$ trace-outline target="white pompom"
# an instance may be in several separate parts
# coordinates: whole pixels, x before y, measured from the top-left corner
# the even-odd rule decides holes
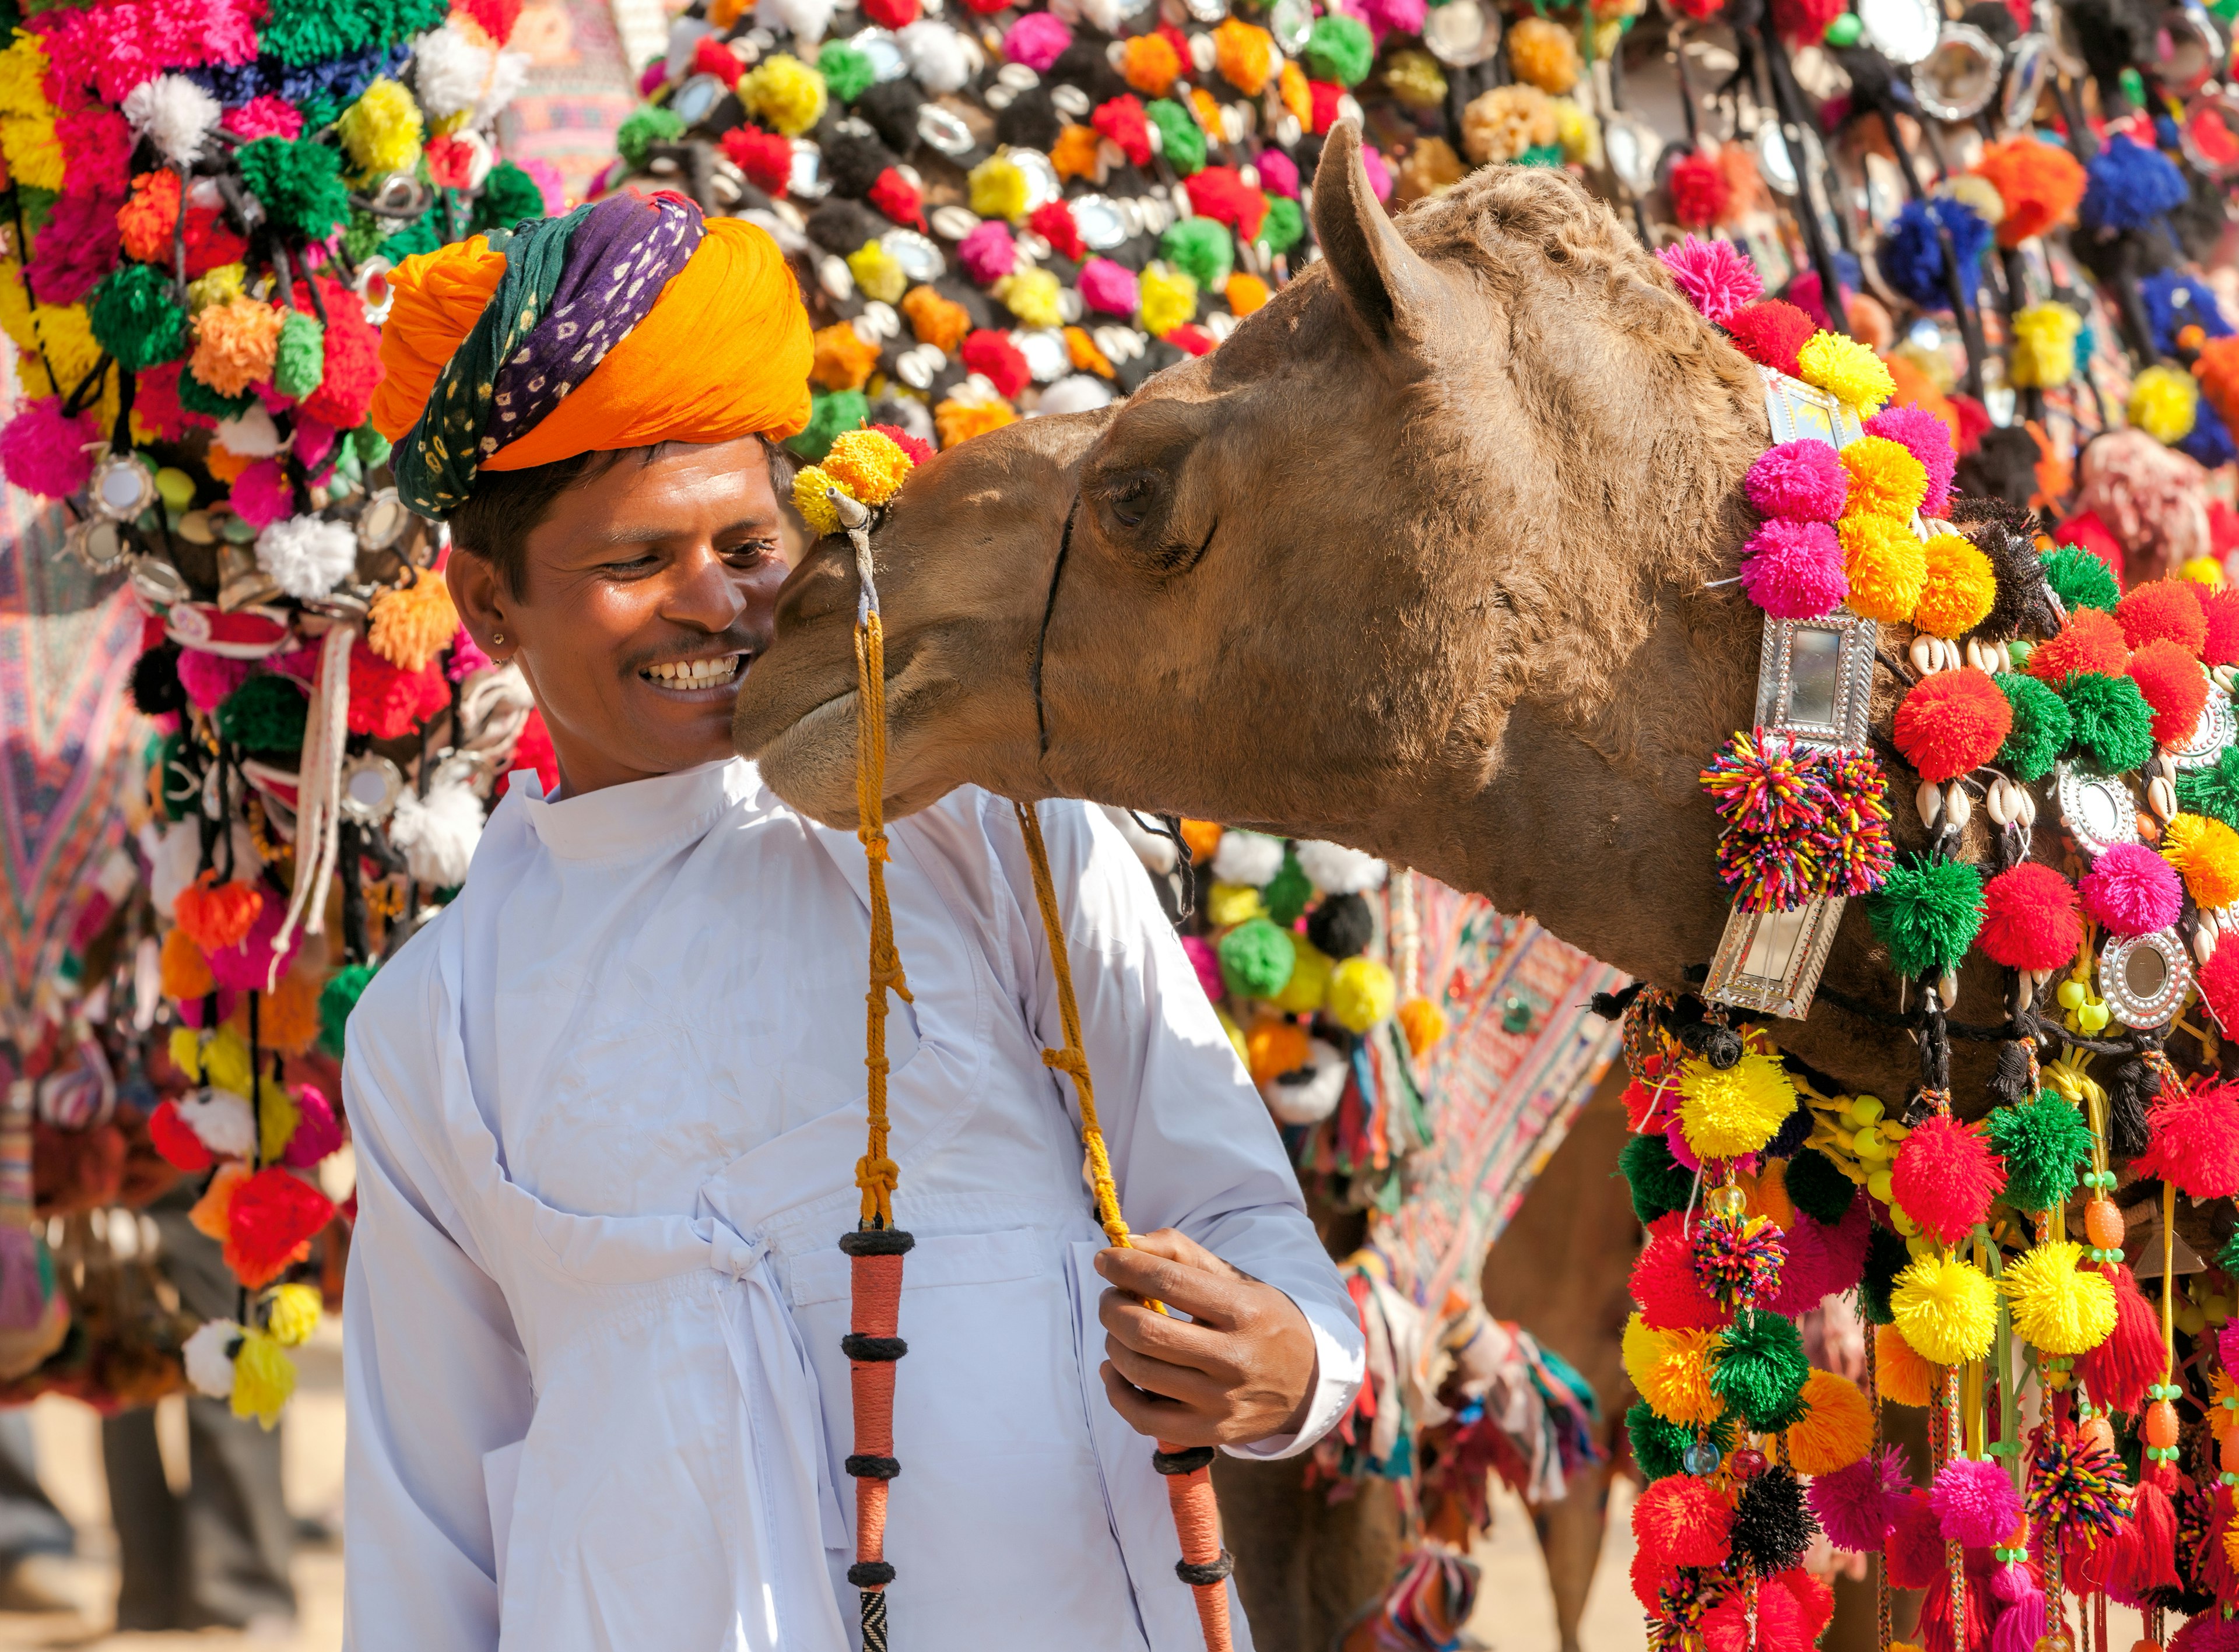
[[[389,844],[404,853],[410,875],[420,883],[439,888],[455,887],[464,882],[485,821],[482,802],[464,784],[435,785],[423,800],[408,790],[398,800],[386,828]]]
[[[960,90],[977,70],[979,53],[973,44],[950,25],[925,18],[904,28],[897,36],[897,43],[915,78],[926,90],[936,96]]]
[[[304,601],[325,596],[355,569],[357,537],[348,525],[304,514],[274,523],[259,534],[256,545],[258,563],[287,594]]]
[[[218,421],[216,440],[236,457],[253,459],[269,457],[279,453],[281,442],[279,432],[268,409],[260,402],[253,402],[240,415]]]
[[[421,37],[414,47],[415,87],[421,107],[432,123],[471,109],[481,97],[493,69],[493,53],[468,39],[462,30],[448,23]]]
[[[234,1389],[235,1371],[231,1349],[243,1334],[241,1325],[229,1319],[207,1320],[186,1339],[182,1348],[185,1374],[191,1385],[201,1394],[217,1399],[229,1398]]]
[[[1316,888],[1325,894],[1363,894],[1382,886],[1387,875],[1386,865],[1379,859],[1350,848],[1323,840],[1300,840],[1295,847],[1302,868]]]
[[[527,85],[532,61],[528,53],[508,50],[497,52],[493,69],[482,95],[475,104],[472,123],[479,127],[490,126]]]
[[[1285,853],[1282,839],[1251,831],[1232,829],[1223,834],[1213,862],[1214,879],[1222,883],[1263,887],[1280,872]]]
[[[760,0],[754,11],[757,24],[791,35],[796,53],[822,40],[836,7],[834,0]]]
[[[1081,0],[1079,8],[1080,16],[1106,35],[1117,36],[1120,34],[1127,10],[1120,0]]]
[[[212,1154],[223,1158],[249,1158],[256,1146],[256,1125],[248,1100],[235,1092],[218,1089],[202,1089],[183,1097],[178,1103],[178,1115]]]
[[[183,168],[199,158],[210,132],[217,126],[223,107],[210,93],[182,75],[163,75],[143,83],[129,92],[122,108],[126,119],[135,130],[146,136],[165,159]]]
[[[1060,379],[1041,392],[1037,410],[1041,415],[1061,415],[1092,410],[1108,406],[1113,399],[1113,390],[1101,379],[1087,374],[1074,374]]]
[[[169,918],[178,893],[196,879],[200,859],[200,827],[191,817],[173,824],[163,831],[149,853],[149,896],[156,911]],[[260,864],[246,825],[236,818],[232,826],[234,866],[252,871]],[[223,845],[220,845],[215,864],[222,868],[224,865]]]
[[[1295,1071],[1275,1076],[1259,1086],[1264,1102],[1276,1118],[1285,1125],[1312,1125],[1330,1117],[1342,1098],[1348,1071],[1346,1060],[1332,1045],[1319,1039],[1309,1040],[1309,1064]]]
[[[1100,807],[1147,869],[1159,877],[1173,873],[1178,863],[1178,853],[1173,840],[1145,829],[1130,811],[1106,805]]]

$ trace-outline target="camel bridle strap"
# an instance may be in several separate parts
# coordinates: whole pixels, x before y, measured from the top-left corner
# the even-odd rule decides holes
[[[1064,1041],[1062,1049],[1042,1051],[1044,1065],[1072,1077],[1079,1101],[1081,1134],[1098,1219],[1114,1246],[1133,1249],[1094,1101],[1093,1078],[1084,1045],[1067,947],[1042,831],[1033,806],[1013,801],[1026,849],[1040,913],[1051,955]],[[1233,1652],[1226,1587],[1233,1560],[1221,1544],[1217,1502],[1210,1477],[1211,1448],[1186,1448],[1161,1440],[1153,1454],[1153,1466],[1165,1478],[1182,1557],[1176,1566],[1177,1576],[1191,1588],[1207,1652]],[[1146,1305],[1163,1314],[1164,1304],[1153,1301]]]
[[[1043,674],[1048,631],[1052,623],[1062,574],[1066,564],[1081,495],[1077,490],[1067,513],[1048,587],[1030,667],[1030,680],[1037,725],[1039,756],[1046,757],[1049,748],[1049,733],[1043,691]]]

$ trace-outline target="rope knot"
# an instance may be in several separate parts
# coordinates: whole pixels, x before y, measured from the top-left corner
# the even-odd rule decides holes
[[[1040,1054],[1045,1066],[1070,1074],[1078,1083],[1088,1077],[1088,1064],[1084,1052],[1073,1049],[1053,1049],[1045,1048]]]
[[[874,1156],[867,1152],[858,1160],[855,1180],[859,1189],[866,1192],[878,1191],[890,1194],[899,1184],[899,1167],[897,1163],[882,1153]]]

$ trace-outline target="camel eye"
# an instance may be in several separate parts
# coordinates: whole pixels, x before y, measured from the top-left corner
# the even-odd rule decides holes
[[[1153,481],[1150,476],[1139,474],[1122,480],[1113,488],[1108,497],[1109,507],[1116,521],[1128,528],[1139,527],[1151,511],[1155,494]]]

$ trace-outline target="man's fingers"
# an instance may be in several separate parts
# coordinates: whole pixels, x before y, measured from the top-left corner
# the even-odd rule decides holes
[[[1115,1337],[1107,1336],[1106,1346],[1106,1357],[1137,1387],[1166,1398],[1210,1410],[1219,1410],[1225,1403],[1228,1383],[1205,1372],[1139,1352]]]
[[[1130,1294],[1115,1289],[1101,1292],[1098,1308],[1100,1323],[1111,1336],[1139,1354],[1232,1381],[1239,1375],[1227,1352],[1229,1339],[1206,1326],[1153,1311]]]
[[[1099,1272],[1113,1285],[1146,1301],[1158,1301],[1216,1328],[1225,1330],[1234,1329],[1239,1312],[1239,1284],[1226,1277],[1141,1249],[1114,1248],[1100,1251],[1095,1261]]]
[[[1111,1404],[1128,1424],[1141,1435],[1185,1448],[1221,1443],[1217,1430],[1211,1423],[1186,1406],[1148,1394],[1131,1385],[1108,1361],[1101,1366],[1100,1374]]]
[[[1221,1277],[1241,1281],[1250,1277],[1177,1229],[1164,1228],[1130,1236],[1133,1247],[1168,1260],[1178,1262]]]

